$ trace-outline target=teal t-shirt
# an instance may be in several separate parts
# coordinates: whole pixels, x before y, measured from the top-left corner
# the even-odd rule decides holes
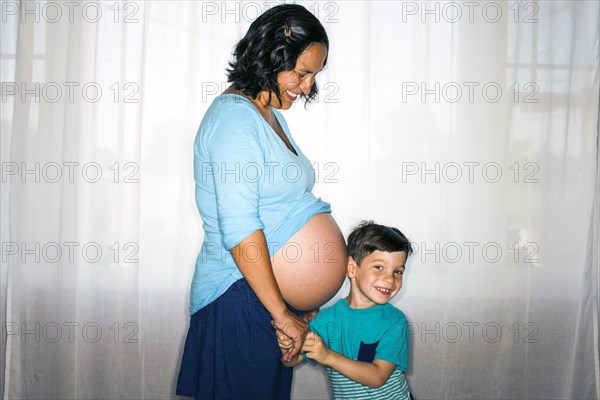
[[[397,367],[388,380],[382,387],[374,389],[350,380],[331,368],[326,368],[335,399],[409,399],[408,387],[403,372],[408,369],[408,362],[410,331],[406,317],[402,311],[390,304],[385,304],[363,309],[354,309],[349,307],[346,299],[340,299],[331,307],[321,310],[310,323],[310,328],[321,336],[325,344],[332,350],[354,360],[372,362],[375,358],[394,363]]]
[[[215,99],[204,116],[194,142],[194,170],[196,203],[203,221],[204,241],[196,262],[190,297],[190,314],[194,313],[210,303],[222,294],[236,281],[243,277],[233,259],[229,250],[255,231],[262,229],[266,237],[268,249],[271,256],[281,247],[311,218],[318,213],[331,211],[329,204],[314,196],[311,191],[315,182],[315,173],[310,162],[293,139],[284,118],[277,110],[273,112],[297,154],[291,152],[250,101],[238,94],[224,94]]]

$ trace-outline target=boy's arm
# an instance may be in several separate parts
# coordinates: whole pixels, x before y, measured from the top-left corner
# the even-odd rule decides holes
[[[328,348],[323,342],[322,338],[314,332],[309,332],[302,350],[306,352],[306,357],[313,359],[321,364],[332,368],[352,380],[359,383],[372,388],[379,388],[387,381],[397,366],[390,362],[384,360],[376,359],[371,362],[366,362],[354,360],[344,356]]]
[[[293,367],[299,364],[304,360],[301,354],[298,354],[287,362],[285,361],[281,360],[282,364],[287,367]],[[285,352],[282,348],[282,354],[285,354]]]
[[[379,388],[385,384],[395,369],[397,365],[384,360],[376,359],[372,362],[368,362],[353,360],[331,350],[331,355],[324,365],[331,367],[351,380],[372,388]]]

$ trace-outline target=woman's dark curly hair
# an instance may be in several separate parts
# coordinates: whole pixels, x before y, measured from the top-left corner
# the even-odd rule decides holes
[[[277,76],[279,72],[293,70],[300,55],[313,43],[321,43],[329,50],[329,41],[324,28],[317,18],[302,6],[295,4],[283,4],[271,8],[262,14],[252,23],[244,37],[238,42],[233,53],[235,60],[229,63],[227,71],[228,81],[233,83],[233,87],[256,100],[261,91],[265,90],[269,92],[269,103],[271,99],[271,92],[275,94],[281,103],[279,87],[277,83]],[[312,86],[309,95],[299,94],[305,101],[305,105],[316,97],[318,91],[316,81]],[[324,65],[328,62],[326,57]]]

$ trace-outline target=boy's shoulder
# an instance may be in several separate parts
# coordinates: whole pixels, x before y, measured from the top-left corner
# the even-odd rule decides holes
[[[317,316],[332,316],[336,314],[344,311],[348,306],[345,298],[341,298],[332,305],[328,307],[320,309],[318,313],[317,312]]]
[[[309,326],[313,327],[317,324],[321,324],[326,323],[333,321],[338,321],[345,313],[345,309],[348,308],[345,298],[340,299],[332,305],[328,307],[320,309],[313,319],[310,321]]]
[[[404,313],[397,307],[389,303],[387,303],[376,307],[381,307],[382,313],[391,317],[391,318],[398,319],[405,321],[407,320],[407,319]]]
[[[378,315],[390,321],[396,320],[399,322],[406,322],[407,319],[404,313],[398,308],[390,303],[385,303],[387,304],[378,305],[365,309],[361,309],[360,312],[366,314],[371,314]],[[317,314],[318,319],[333,319],[341,315],[352,313],[353,309],[349,307],[346,299],[342,298],[331,306],[320,310]]]

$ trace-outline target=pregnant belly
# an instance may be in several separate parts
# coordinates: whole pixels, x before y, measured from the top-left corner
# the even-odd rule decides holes
[[[338,226],[331,214],[321,213],[314,216],[273,255],[272,263],[274,273],[285,300],[296,309],[304,311],[316,309],[328,301],[335,295],[342,285],[347,272],[347,255],[344,239]]]

